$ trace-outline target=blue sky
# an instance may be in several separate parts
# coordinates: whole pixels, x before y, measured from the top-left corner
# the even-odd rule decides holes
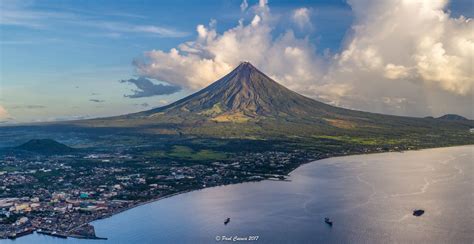
[[[217,20],[216,33],[222,33],[236,26],[240,18],[249,22],[254,18],[255,12],[241,10],[241,0],[190,1],[179,0],[167,1],[6,1],[0,2],[0,104],[8,113],[9,120],[18,122],[41,121],[115,115],[137,111],[163,105],[190,93],[194,90],[184,88],[174,94],[137,98],[131,98],[132,90],[137,88],[134,83],[118,81],[138,78],[136,67],[131,63],[136,59],[141,59],[144,53],[151,50],[168,50],[197,37],[196,26],[201,23],[207,26],[212,19]],[[269,6],[273,17],[286,20],[273,24],[272,35],[276,38],[291,27],[296,38],[305,39],[314,47],[315,53],[321,60],[331,60],[332,56],[342,51],[351,35],[351,27],[354,23],[354,14],[350,5],[344,1],[284,1],[270,0]],[[295,28],[286,21],[295,10],[301,8],[309,9],[311,28]],[[452,16],[464,15],[471,18],[472,2],[463,0],[451,2],[448,6]],[[256,5],[257,1],[248,0],[249,5]]]

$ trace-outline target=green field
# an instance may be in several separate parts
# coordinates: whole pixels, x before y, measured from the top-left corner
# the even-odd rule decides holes
[[[223,160],[228,157],[226,153],[212,150],[209,149],[195,150],[188,146],[176,145],[171,148],[171,149],[166,151],[162,150],[152,151],[147,153],[147,156],[158,158],[164,158],[180,160],[202,161]]]

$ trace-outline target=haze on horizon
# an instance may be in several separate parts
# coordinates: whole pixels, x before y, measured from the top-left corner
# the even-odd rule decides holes
[[[292,1],[203,1],[199,6],[183,1],[150,1],[138,4],[131,1],[75,2],[35,1],[0,1],[0,122],[5,123],[64,120],[124,114],[149,109],[167,104],[204,87],[226,74],[244,60],[250,62],[277,81],[294,91],[327,103],[348,108],[381,113],[422,117],[455,113],[473,119],[474,79],[474,42],[473,3],[469,1],[392,0],[304,1],[296,3]]]

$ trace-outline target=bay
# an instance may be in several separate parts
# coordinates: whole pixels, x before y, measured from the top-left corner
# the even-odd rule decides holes
[[[35,234],[22,237],[9,243],[204,243],[233,242],[234,238],[258,238],[254,243],[402,243],[410,242],[429,243],[474,243],[474,145],[413,151],[339,157],[320,160],[301,166],[291,173],[288,181],[266,181],[215,187],[178,195],[134,208],[109,218],[93,222],[98,236],[107,237],[108,241],[70,239],[62,239]],[[414,209],[425,209],[424,215],[417,217],[412,215]],[[324,217],[330,217],[335,224],[331,227],[324,223]],[[224,226],[225,218],[230,218],[230,222]]]

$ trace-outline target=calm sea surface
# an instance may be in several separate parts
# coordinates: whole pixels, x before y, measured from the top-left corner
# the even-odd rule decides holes
[[[357,243],[474,243],[474,145],[398,153],[389,153],[331,158],[303,165],[291,173],[290,182],[267,181],[216,187],[179,195],[135,208],[107,219],[93,222],[98,236],[109,237],[109,241],[96,241],[72,239],[67,240],[34,234],[6,243],[213,243],[217,243],[216,238],[258,236],[258,241],[249,243],[314,243],[318,242]],[[411,216],[414,209],[425,209],[425,214],[420,217]],[[326,225],[322,219],[327,216],[335,222],[332,228]],[[227,217],[231,218],[229,225],[222,224]],[[220,239],[220,243],[231,243]]]

